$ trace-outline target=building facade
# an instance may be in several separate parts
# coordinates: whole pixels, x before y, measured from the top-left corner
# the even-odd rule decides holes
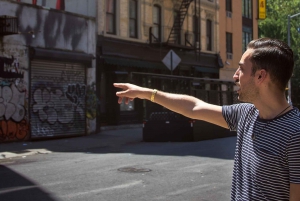
[[[152,111],[161,110],[157,105],[141,100],[136,100],[127,105],[123,103],[118,105],[115,93],[117,89],[113,87],[113,82],[130,82],[143,86],[176,93],[200,94],[200,90],[205,97],[205,90],[213,90],[219,88],[209,84],[204,84],[197,81],[193,82],[190,78],[219,79],[220,75],[220,70],[224,65],[220,56],[219,34],[220,30],[219,16],[220,4],[218,0],[98,0],[98,15],[97,70],[97,93],[101,103],[98,119],[99,125],[105,125],[135,123],[141,123],[150,107]],[[165,65],[162,61],[167,54],[171,54],[172,49],[172,59]],[[172,66],[176,58],[180,58],[179,66]],[[163,78],[158,75],[171,75]]]
[[[220,69],[220,79],[231,80],[234,73],[238,67],[238,64],[242,55],[246,49],[248,43],[252,40],[258,38],[258,0],[243,0],[239,1],[229,0],[220,1],[219,18],[219,37],[220,53],[221,57],[224,62],[224,67]]]
[[[76,1],[72,1],[55,0],[39,1],[19,0],[15,1],[9,0],[0,0],[0,97],[0,142],[81,135],[92,133],[96,131],[96,108],[98,103],[96,98],[96,67],[96,1]]]

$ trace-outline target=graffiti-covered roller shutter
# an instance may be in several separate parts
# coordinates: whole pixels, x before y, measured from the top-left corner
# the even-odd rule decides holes
[[[85,134],[86,123],[85,114],[85,93],[86,87],[85,83],[86,74],[85,68],[83,65],[76,63],[65,63],[41,60],[33,60],[31,64],[31,101],[30,105],[31,117],[31,138],[37,138],[80,135]]]

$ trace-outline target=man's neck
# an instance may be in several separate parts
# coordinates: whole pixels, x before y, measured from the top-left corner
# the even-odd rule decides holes
[[[269,101],[262,102],[262,101],[259,103],[254,103],[255,107],[259,110],[259,117],[262,119],[272,119],[285,113],[292,109],[292,106],[290,105],[289,104],[285,98],[284,98],[280,100],[279,99],[275,100],[277,99],[269,99]]]

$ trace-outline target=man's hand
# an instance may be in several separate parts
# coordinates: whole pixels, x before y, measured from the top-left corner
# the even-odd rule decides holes
[[[119,104],[123,102],[121,101],[124,99],[126,104],[127,104],[135,98],[139,98],[143,99],[146,98],[145,95],[146,94],[150,97],[151,92],[149,92],[147,94],[147,90],[146,88],[141,87],[131,84],[117,83],[112,84],[117,88],[123,89],[115,94],[119,97],[118,102]],[[149,88],[148,90],[149,91]]]

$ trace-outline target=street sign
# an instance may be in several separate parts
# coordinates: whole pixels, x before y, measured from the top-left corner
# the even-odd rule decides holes
[[[172,50],[170,50],[167,54],[162,61],[171,72],[172,73],[173,71],[178,65],[181,61],[181,58]]]
[[[266,17],[266,0],[259,0],[258,18],[262,20],[264,20]]]

